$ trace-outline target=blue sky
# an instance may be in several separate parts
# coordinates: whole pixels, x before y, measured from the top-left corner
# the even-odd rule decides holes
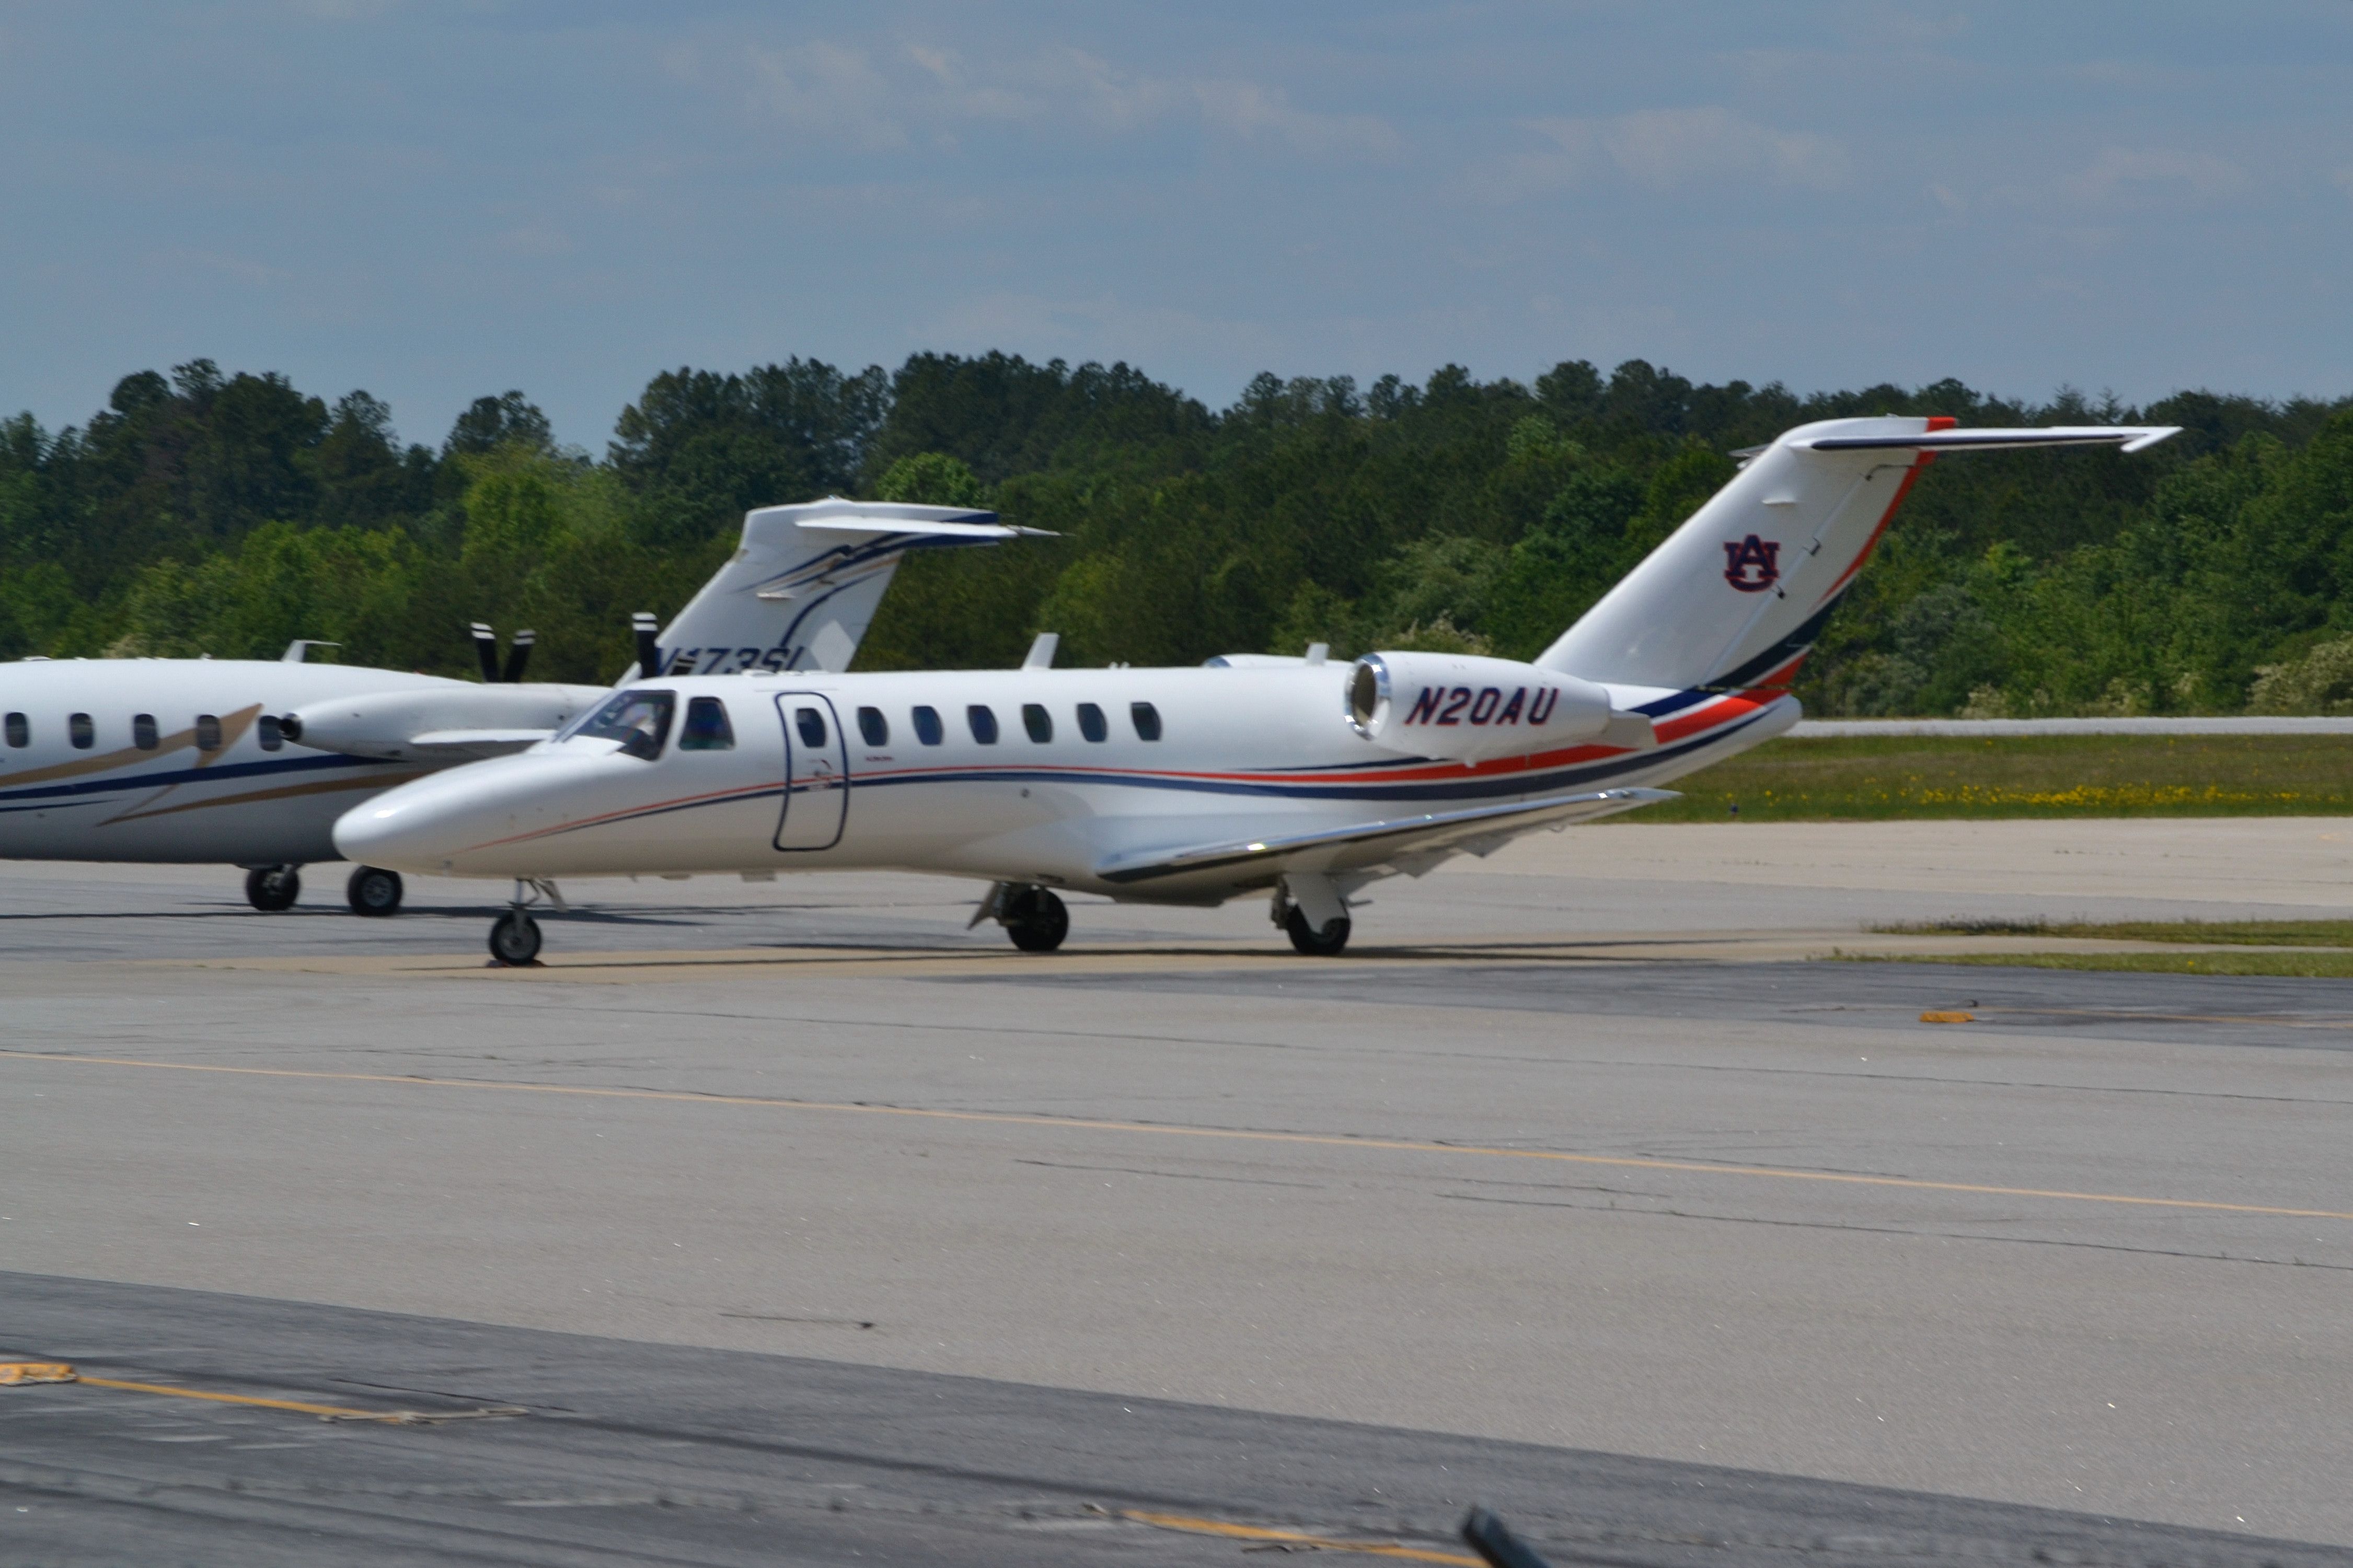
[[[1799,389],[1952,376],[2017,396],[2071,384],[2141,401],[2189,384],[2274,396],[2353,393],[2353,12],[2347,0],[2238,4],[1380,4],[634,5],[316,0],[206,5],[0,5],[0,407],[79,423],[125,372],[208,355],[230,369],[278,369],[327,397],[361,386],[391,402],[404,437],[437,442],[467,400],[517,385],[550,412],[561,438],[600,451],[620,406],[662,367],[738,368],[798,353],[855,368],[928,348],[1128,362],[1221,405],[1255,373],[1422,376],[1444,362],[1527,379],[1562,358],[1647,359],[1697,379],[1781,380]]]

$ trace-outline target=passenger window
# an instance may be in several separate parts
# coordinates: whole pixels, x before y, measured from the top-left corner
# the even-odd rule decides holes
[[[715,697],[697,697],[690,700],[678,743],[681,751],[718,751],[733,749],[734,741],[728,711],[723,700]]]
[[[69,714],[68,727],[70,744],[76,749],[90,749],[94,743],[94,723],[90,714],[81,712]]]
[[[803,744],[812,749],[825,747],[828,742],[828,727],[823,715],[818,709],[811,707],[799,707],[795,713],[796,729]]]
[[[1108,731],[1106,719],[1101,708],[1094,703],[1080,703],[1077,708],[1077,718],[1082,735],[1088,742],[1103,742],[1107,740]]]
[[[157,722],[152,714],[136,714],[132,720],[132,728],[134,745],[140,750],[153,751],[159,747]]]
[[[619,741],[621,752],[647,761],[658,759],[666,742],[674,712],[675,693],[664,690],[631,689],[619,693],[579,721],[559,739],[586,738]]]
[[[5,728],[6,743],[13,748],[27,747],[30,743],[29,726],[26,715],[22,712],[7,712],[5,718]]]
[[[998,726],[992,710],[986,705],[968,705],[967,711],[968,724],[974,740],[980,744],[992,745],[998,742]]]
[[[875,747],[888,746],[890,731],[886,718],[879,709],[868,705],[858,709],[857,715],[860,734],[868,745]]]
[[[1139,738],[1147,742],[1158,742],[1162,735],[1162,722],[1155,706],[1148,702],[1136,702],[1130,705],[1132,721]]]
[[[1053,725],[1051,718],[1046,708],[1040,704],[1029,703],[1022,705],[1021,710],[1024,727],[1033,742],[1045,743],[1051,741],[1053,734]]]
[[[928,706],[915,706],[912,711],[913,723],[918,739],[924,746],[937,746],[944,742],[944,726],[936,710]]]
[[[222,746],[222,732],[221,722],[217,715],[202,714],[195,716],[195,726],[196,745],[201,752],[218,752]]]
[[[279,718],[273,715],[261,715],[257,721],[257,735],[259,747],[266,752],[275,752],[281,749],[283,742],[282,732]]]

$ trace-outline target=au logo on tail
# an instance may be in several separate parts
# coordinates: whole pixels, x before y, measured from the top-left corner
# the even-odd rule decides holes
[[[1778,542],[1763,541],[1757,533],[1750,533],[1739,542],[1725,542],[1723,546],[1727,560],[1724,576],[1736,589],[1747,593],[1760,592],[1772,586],[1779,575],[1778,565]]]

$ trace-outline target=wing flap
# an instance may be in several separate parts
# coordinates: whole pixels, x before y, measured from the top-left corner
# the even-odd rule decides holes
[[[1416,816],[1298,834],[1168,850],[1141,850],[1112,857],[1098,865],[1097,873],[1106,882],[1129,885],[1156,879],[1261,865],[1277,868],[1296,856],[1357,849],[1390,855],[1426,854],[1492,838],[1498,844],[1514,834],[1556,823],[1588,820],[1680,796],[1674,792],[1645,788],[1621,788],[1527,802]]]

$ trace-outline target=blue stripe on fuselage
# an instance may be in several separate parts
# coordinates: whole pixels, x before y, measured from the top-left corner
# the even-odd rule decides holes
[[[128,774],[116,771],[80,780],[11,789],[0,779],[0,810],[30,809],[65,798],[219,780],[319,772],[341,768],[386,765],[379,760],[323,753],[318,755],[262,760],[249,763],[206,765]]]

